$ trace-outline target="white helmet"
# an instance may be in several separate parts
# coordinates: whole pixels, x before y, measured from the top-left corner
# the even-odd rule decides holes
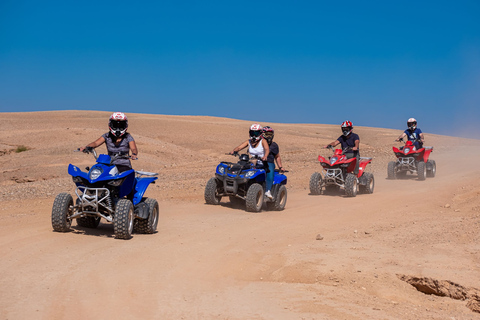
[[[409,119],[408,119],[407,123],[407,127],[412,131],[416,130],[417,122],[415,118],[411,118]]]
[[[249,131],[250,140],[253,142],[255,142],[261,139],[262,137],[263,129],[261,125],[256,123],[254,124],[252,124]]]
[[[110,116],[109,123],[109,127],[110,131],[114,136],[118,138],[124,135],[127,130],[128,126],[128,119],[126,115],[124,113],[120,112],[115,112]]]

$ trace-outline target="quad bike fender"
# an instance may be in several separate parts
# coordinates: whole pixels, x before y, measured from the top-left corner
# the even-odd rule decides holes
[[[402,153],[402,152],[399,148],[395,147],[392,147],[394,153]]]
[[[79,168],[78,167],[71,164],[69,164],[68,171],[69,174],[73,177],[79,177],[83,178],[87,180],[89,179],[88,174],[89,173],[84,172]]]
[[[136,205],[141,202],[141,201],[146,190],[150,184],[151,183],[155,183],[153,182],[159,178],[155,177],[142,177],[144,178],[139,178],[135,179],[136,181],[134,194],[133,199],[133,204]]]
[[[372,162],[372,158],[368,158],[362,157],[360,159],[359,167],[359,171],[357,177],[360,178],[363,174],[367,165]]]
[[[122,183],[119,187],[119,197],[121,198],[131,193],[134,188],[135,182],[135,174],[134,170],[129,170],[124,172],[117,176],[114,180],[123,179],[124,179]]]
[[[329,165],[329,161],[328,161],[322,156],[318,156],[318,161],[321,162],[328,163]]]
[[[285,175],[276,173],[274,176],[274,179],[273,183],[274,185],[279,184],[286,184],[287,182],[287,177]]]
[[[423,158],[424,162],[427,162],[430,154],[433,150],[433,147],[424,147],[425,151],[423,155]]]
[[[356,159],[357,161],[356,157],[352,158],[351,158],[345,161],[345,163],[349,164],[348,169],[347,167],[347,172],[354,172],[356,165]]]

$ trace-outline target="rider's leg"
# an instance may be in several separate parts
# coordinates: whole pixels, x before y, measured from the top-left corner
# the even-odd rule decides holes
[[[273,163],[267,162],[269,171],[266,176],[266,190],[267,192],[270,191],[273,185],[274,175],[275,167],[275,163]]]

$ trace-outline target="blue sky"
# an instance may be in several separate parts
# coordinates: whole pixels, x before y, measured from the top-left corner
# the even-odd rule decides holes
[[[0,112],[59,110],[95,110],[182,115],[209,115],[262,122],[339,124],[346,119],[353,121],[354,125],[404,129],[409,116],[417,118],[420,128],[426,132],[479,138],[480,130],[476,125],[480,118],[480,1],[137,1],[47,1],[0,0]]]

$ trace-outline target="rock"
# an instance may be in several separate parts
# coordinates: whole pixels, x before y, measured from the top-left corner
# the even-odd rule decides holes
[[[316,239],[317,240],[323,240],[324,238],[321,234],[317,234]]]
[[[450,208],[451,207],[450,204],[446,204],[445,203],[444,208]]]

